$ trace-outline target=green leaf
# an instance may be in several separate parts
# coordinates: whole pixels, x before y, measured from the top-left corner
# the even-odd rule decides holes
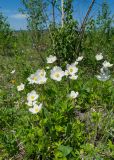
[[[63,156],[65,157],[71,153],[72,149],[72,147],[61,145],[58,147],[58,150],[62,152]]]

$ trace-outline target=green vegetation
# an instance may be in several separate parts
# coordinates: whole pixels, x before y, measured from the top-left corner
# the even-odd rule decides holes
[[[13,35],[13,32],[12,32],[8,23],[6,19],[3,15],[4,14],[0,13],[0,54],[10,56],[14,54],[13,50],[15,49],[15,39]]]
[[[105,1],[102,5],[102,11],[98,11],[98,15],[96,19],[88,18],[83,35],[82,34],[82,30],[79,30],[79,25],[77,21],[73,19],[72,15],[73,11],[71,3],[71,0],[67,1],[70,3],[65,3],[65,13],[64,24],[63,26],[57,25],[54,17],[50,25],[46,29],[44,26],[46,19],[42,12],[50,3],[48,4],[43,1],[32,0],[28,2],[23,0],[24,8],[23,12],[27,11],[28,19],[28,25],[29,29],[26,31],[11,31],[10,26],[2,14],[0,16],[0,84],[0,105],[1,111],[0,116],[1,120],[0,141],[0,160],[83,160],[114,160],[114,67],[110,64],[114,64],[114,37],[113,16],[111,16],[108,5]],[[49,1],[54,7],[60,5],[55,1]],[[31,93],[34,89],[36,93],[31,96]],[[42,104],[42,108],[38,107],[41,102]],[[43,7],[38,8],[43,2]],[[37,17],[32,15],[37,12]],[[54,66],[60,66],[59,70]],[[20,86],[22,82],[25,87]],[[35,5],[37,1],[39,5]],[[49,55],[53,55],[51,59]]]

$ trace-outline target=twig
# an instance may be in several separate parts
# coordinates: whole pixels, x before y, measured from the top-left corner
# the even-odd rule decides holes
[[[80,48],[83,38],[85,31],[86,23],[88,19],[90,13],[94,5],[95,1],[96,0],[92,0],[92,1],[89,7],[85,17],[82,23],[81,28],[81,33],[79,39],[79,43],[76,50],[76,53],[79,53],[80,52]]]

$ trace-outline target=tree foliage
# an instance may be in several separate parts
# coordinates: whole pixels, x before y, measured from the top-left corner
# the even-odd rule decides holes
[[[23,10],[25,14],[26,14],[28,18],[27,17],[28,23],[28,29],[31,31],[33,40],[34,44],[35,42],[34,38],[35,40],[36,38],[36,44],[39,39],[40,39],[42,34],[41,34],[43,30],[45,27],[46,18],[44,14],[45,6],[46,8],[46,3],[43,2],[45,1],[39,0],[22,0],[23,4],[25,8],[24,10]]]
[[[5,55],[13,55],[13,51],[14,45],[15,41],[14,43],[14,38],[12,30],[11,31],[10,27],[9,23],[8,23],[6,18],[4,17],[2,13],[0,13],[0,54]]]

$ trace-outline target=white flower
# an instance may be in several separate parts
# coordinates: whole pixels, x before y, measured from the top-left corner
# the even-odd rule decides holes
[[[46,74],[45,70],[41,69],[43,70],[37,70],[36,74],[38,78],[36,82],[34,83],[38,84],[42,84],[46,83],[47,79],[45,76],[46,76]]]
[[[76,61],[75,60],[74,65],[78,65],[78,63],[80,62]]]
[[[103,67],[108,68],[108,67],[112,67],[114,65],[109,63],[111,62],[105,61],[103,63]]]
[[[99,61],[103,59],[103,57],[102,53],[100,53],[95,56],[95,57],[97,61]]]
[[[68,76],[69,74],[68,70],[65,70],[64,74],[65,72],[65,76]]]
[[[29,108],[29,111],[33,113],[31,114],[37,114],[42,108],[42,103],[38,104],[40,105],[35,104],[33,107],[34,108]]]
[[[24,90],[25,85],[22,83],[18,86],[17,85],[17,90],[20,91]]]
[[[51,56],[47,57],[47,63],[54,63],[57,59],[57,57],[55,56],[49,55]]]
[[[69,76],[70,79],[75,80],[78,78],[78,75],[73,75]]]
[[[46,76],[46,73],[44,69],[38,69],[35,74],[39,77],[41,78]]]
[[[52,68],[54,69],[51,70],[51,76],[50,74],[51,79],[58,81],[61,81],[62,77],[66,74],[65,73],[61,68],[61,67],[56,66]]]
[[[109,80],[110,76],[111,75],[98,75],[96,76],[98,80],[102,81],[106,81]]]
[[[67,69],[69,73],[69,75],[73,75],[78,72],[78,69],[74,63],[70,65],[68,63],[67,65]]]
[[[40,69],[42,70],[38,69],[35,74],[31,74],[30,77],[29,76],[27,80],[29,81],[29,84],[35,84],[33,83],[38,84],[42,84],[46,83],[47,79],[45,76],[46,76],[46,73],[44,69]]]
[[[13,70],[9,73],[14,74],[15,72],[15,70]]]
[[[107,81],[110,77],[110,72],[108,68],[102,67],[100,70],[100,75],[98,75],[96,76],[98,80],[103,81]]]
[[[103,66],[100,70],[101,73],[104,74],[106,74],[104,72],[104,68]]]
[[[33,90],[32,92],[31,90],[31,92],[27,94],[27,100],[29,103],[34,101],[40,96],[36,93],[37,92]]]
[[[74,91],[70,91],[72,92],[68,95],[69,98],[74,99],[79,95],[79,93]]]
[[[49,67],[48,65],[46,68],[47,70],[51,68]]]
[[[36,84],[45,84],[47,80],[47,78],[45,77],[39,77],[38,82],[37,80]]]
[[[82,60],[83,58],[83,56],[81,56],[77,58],[76,61],[78,62]]]
[[[29,84],[33,84],[37,82],[38,80],[38,76],[35,74],[31,74],[30,77],[27,78],[27,79],[29,82]]]
[[[100,74],[105,75],[109,75],[110,74],[110,70],[108,68],[102,67],[100,70]]]

